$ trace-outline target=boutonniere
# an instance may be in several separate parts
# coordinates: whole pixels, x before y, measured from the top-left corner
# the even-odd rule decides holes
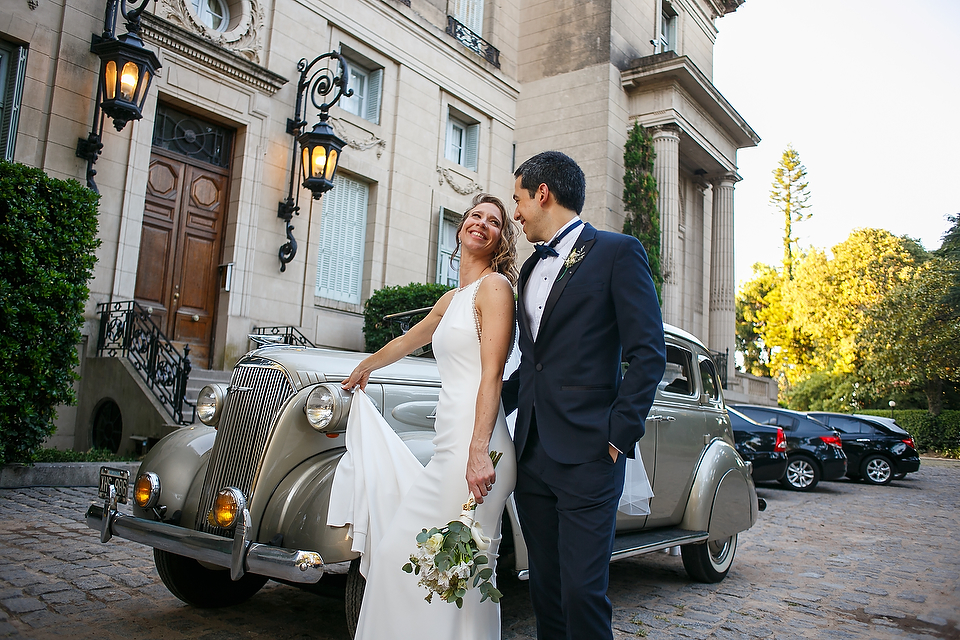
[[[582,260],[586,253],[585,248],[581,247],[572,251],[571,251],[564,261],[563,268],[558,277],[557,281],[563,278],[567,271]]]

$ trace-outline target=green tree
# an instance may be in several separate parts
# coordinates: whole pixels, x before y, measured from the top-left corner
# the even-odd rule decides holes
[[[868,311],[859,342],[865,355],[861,372],[880,396],[913,385],[920,385],[926,393],[929,413],[934,416],[939,415],[943,407],[943,390],[945,381],[960,382],[960,325],[954,309],[943,301],[953,283],[945,258],[936,257],[927,261],[912,273],[911,277],[898,286]]]
[[[623,198],[625,213],[623,233],[638,238],[645,249],[658,296],[662,300],[662,290],[663,278],[660,259],[661,253],[661,233],[658,206],[658,187],[653,172],[655,155],[651,136],[635,122],[624,147],[624,164],[625,168]]]
[[[742,286],[736,297],[735,305],[736,319],[736,347],[742,358],[742,370],[753,375],[766,377],[771,375],[772,346],[767,343],[764,337],[771,321],[781,312],[780,299],[780,275],[775,268],[761,263],[754,263],[753,268],[753,278]]]
[[[96,261],[98,195],[74,180],[66,181],[50,178],[40,170],[0,161],[0,462],[29,461],[34,452],[55,429],[56,406],[76,402],[73,386],[84,306],[89,295],[87,284]]]
[[[952,226],[943,236],[941,246],[936,253],[947,261],[945,267],[952,281],[945,297],[944,302],[953,308],[956,314],[960,316],[960,214],[948,216],[948,220],[952,221]]]
[[[792,146],[788,144],[777,167],[773,172],[774,178],[770,194],[770,201],[784,217],[784,229],[783,244],[784,248],[783,265],[783,275],[785,280],[793,279],[793,267],[795,259],[795,249],[797,242],[793,232],[793,224],[810,218],[811,214],[803,213],[809,206],[810,195],[806,169],[800,160],[799,154]]]
[[[859,357],[856,339],[863,325],[865,312],[880,301],[902,282],[909,278],[915,266],[925,259],[926,253],[916,241],[905,237],[897,237],[882,229],[856,229],[842,242],[831,248],[832,255],[814,248],[795,265],[794,278],[783,286],[783,304],[789,311],[789,323],[795,334],[800,333],[811,349],[803,354],[807,360],[794,362],[802,367],[795,371],[794,383],[816,370],[832,373],[855,373]]]

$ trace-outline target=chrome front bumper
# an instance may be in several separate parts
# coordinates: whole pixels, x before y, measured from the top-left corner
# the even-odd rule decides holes
[[[101,532],[101,542],[107,542],[113,535],[202,562],[229,569],[232,580],[238,580],[247,572],[285,581],[300,583],[317,583],[324,573],[324,561],[318,552],[286,549],[249,541],[250,521],[249,512],[245,510],[243,520],[238,524],[234,538],[230,539],[169,524],[122,514],[108,505],[91,505],[85,515],[88,527]]]

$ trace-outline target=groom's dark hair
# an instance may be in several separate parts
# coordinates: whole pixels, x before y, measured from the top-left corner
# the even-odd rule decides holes
[[[583,208],[585,197],[585,179],[583,171],[573,159],[559,151],[546,151],[529,158],[516,169],[514,176],[521,178],[520,186],[533,197],[540,184],[546,184],[559,205],[580,214]]]

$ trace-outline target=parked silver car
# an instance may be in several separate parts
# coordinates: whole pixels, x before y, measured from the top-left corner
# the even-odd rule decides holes
[[[87,525],[100,531],[102,543],[114,535],[152,546],[159,575],[170,591],[181,600],[201,608],[236,604],[255,594],[269,578],[299,585],[319,582],[329,564],[350,562],[357,558],[343,529],[325,525],[331,483],[343,450],[351,396],[339,384],[365,355],[332,350],[270,345],[247,354],[236,364],[230,385],[211,385],[202,390],[197,410],[205,426],[186,427],[165,437],[146,455],[133,488],[133,516],[117,512],[117,502],[126,502],[128,479],[107,467],[101,471],[101,504],[91,505],[86,514]],[[739,533],[754,525],[759,512],[750,466],[737,454],[714,363],[696,337],[666,325],[667,367],[639,447],[655,493],[647,517],[619,514],[614,559],[680,546],[683,565],[693,579],[704,582],[722,581],[732,565]],[[440,383],[434,360],[407,357],[372,376],[366,391],[388,421],[424,465],[432,455],[433,421]],[[526,550],[511,498],[505,512],[502,557],[522,579],[528,570]],[[364,583],[353,561],[347,580],[347,615],[353,629]]]

